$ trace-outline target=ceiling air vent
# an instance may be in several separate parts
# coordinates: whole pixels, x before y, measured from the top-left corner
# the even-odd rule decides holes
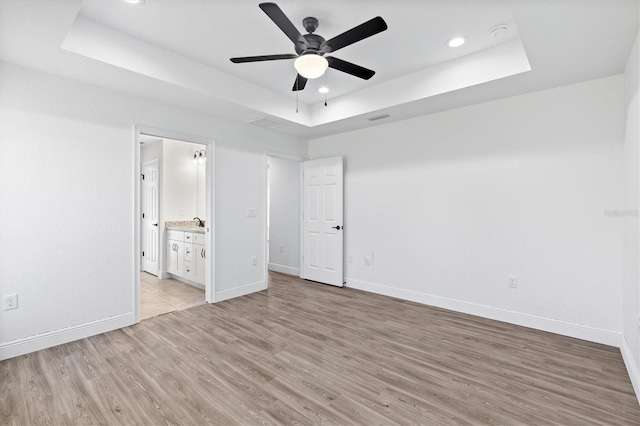
[[[252,124],[256,126],[268,129],[272,129],[286,125],[286,123],[279,121],[263,116],[251,120],[246,123]]]
[[[384,114],[376,115],[378,116],[367,117],[367,120],[371,121],[375,121],[385,119],[390,117],[390,115],[386,113],[382,113]]]

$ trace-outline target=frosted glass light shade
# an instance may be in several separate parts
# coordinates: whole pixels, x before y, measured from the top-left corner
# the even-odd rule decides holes
[[[308,79],[314,79],[323,75],[328,67],[328,61],[322,56],[315,54],[306,54],[297,58],[294,63],[295,68],[300,75]]]

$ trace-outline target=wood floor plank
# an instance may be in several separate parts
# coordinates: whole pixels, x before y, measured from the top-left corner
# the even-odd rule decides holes
[[[283,274],[271,273],[269,290],[211,305],[204,305],[155,317],[131,327],[0,362],[0,424],[19,425],[99,424],[118,425],[194,424],[199,425],[363,424],[368,425],[414,424],[435,425],[640,425],[640,410],[619,351],[615,348],[373,294],[307,282]]]

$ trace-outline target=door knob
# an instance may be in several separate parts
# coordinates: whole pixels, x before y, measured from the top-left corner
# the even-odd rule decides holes
[[[333,229],[340,230],[341,228],[341,226],[340,225],[332,227]]]
[[[152,224],[152,225],[157,227],[158,225],[158,223],[154,223],[156,224]]]

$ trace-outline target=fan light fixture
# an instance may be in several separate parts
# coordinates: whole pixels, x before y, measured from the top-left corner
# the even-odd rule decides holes
[[[298,57],[294,62],[294,66],[300,76],[310,79],[314,79],[323,75],[328,67],[328,63],[327,59],[317,54],[309,53]]]

